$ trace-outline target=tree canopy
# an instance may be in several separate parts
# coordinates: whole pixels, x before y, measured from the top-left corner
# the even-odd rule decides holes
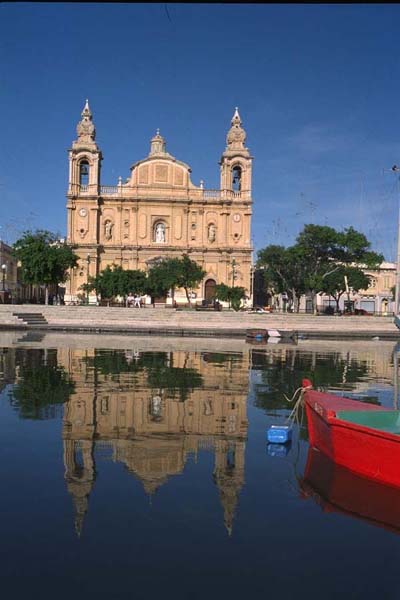
[[[48,301],[48,286],[51,284],[57,284],[64,283],[68,278],[68,269],[77,265],[78,257],[74,252],[71,246],[60,240],[57,235],[49,231],[43,230],[37,230],[36,232],[26,231],[21,238],[17,240],[13,246],[13,254],[21,264],[21,279],[23,283],[38,285],[45,285],[46,291],[46,304]]]
[[[377,268],[383,260],[383,256],[370,250],[371,245],[364,234],[357,231],[352,227],[346,228],[342,231],[338,231],[331,227],[309,224],[303,228],[298,236],[294,245],[287,248],[282,246],[270,245],[258,252],[257,267],[265,267],[267,279],[277,293],[286,292],[293,301],[298,300],[303,293],[310,292],[315,307],[315,294],[328,288],[328,283],[324,280],[345,267],[360,267]],[[360,280],[360,275],[355,271],[348,272],[354,278],[355,286]],[[337,288],[339,276],[330,279],[331,288],[335,280]]]
[[[147,286],[147,290],[150,295],[159,297],[164,296],[171,290],[172,294],[172,298],[174,298],[174,294],[177,283],[178,275],[180,266],[179,265],[180,260],[177,258],[167,258],[160,261],[151,268],[148,273]]]
[[[224,284],[217,285],[215,290],[217,299],[222,301],[229,302],[234,310],[237,311],[240,309],[242,299],[246,298],[246,293],[245,288],[241,287],[231,287]]]
[[[190,259],[186,254],[179,260],[179,265],[176,283],[177,287],[184,288],[188,302],[191,303],[191,299],[189,295],[189,289],[196,288],[203,278],[206,273],[198,263]]]
[[[370,277],[363,272],[359,267],[356,267],[341,265],[340,268],[326,276],[322,281],[322,286],[321,291],[330,296],[333,297],[336,303],[336,310],[339,311],[339,300],[346,291],[345,277],[347,278],[348,288],[356,292],[362,289],[367,289],[370,283]]]
[[[257,265],[264,268],[266,282],[268,286],[272,288],[275,293],[286,293],[292,302],[294,307],[298,307],[300,296],[306,292],[306,278],[307,272],[302,258],[302,254],[296,246],[288,248],[276,245],[271,245],[259,251]]]
[[[82,285],[82,289],[86,291],[95,290],[97,294],[100,294],[103,299],[110,299],[119,296],[126,297],[130,292],[142,294],[145,292],[147,285],[147,280],[145,272],[138,270],[125,270],[119,265],[108,266],[104,270],[95,277],[90,277],[88,283]]]
[[[186,296],[190,305],[191,301],[189,290],[197,287],[206,273],[197,262],[190,259],[186,254],[181,258],[167,258],[161,261],[150,269],[147,283],[150,294],[161,296],[165,295],[170,290],[172,290],[172,297],[174,297],[174,292],[176,288],[181,288],[185,290]]]

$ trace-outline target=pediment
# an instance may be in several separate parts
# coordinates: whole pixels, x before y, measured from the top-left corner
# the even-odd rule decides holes
[[[131,175],[129,184],[135,186],[179,188],[193,187],[190,178],[191,168],[186,164],[177,160],[170,155],[160,154],[159,156],[154,155],[136,163],[131,167]]]

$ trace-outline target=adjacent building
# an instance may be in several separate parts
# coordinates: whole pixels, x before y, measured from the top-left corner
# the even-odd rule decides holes
[[[10,302],[11,298],[18,296],[19,291],[18,276],[17,261],[13,256],[11,247],[0,239],[0,303]]]
[[[191,168],[167,151],[166,142],[158,130],[151,140],[149,155],[131,165],[129,177],[123,182],[120,177],[116,185],[103,185],[101,179],[102,152],[96,141],[96,132],[88,102],[86,103],[77,127],[77,137],[69,152],[69,180],[67,198],[68,223],[67,228],[67,242],[75,246],[80,265],[71,272],[65,296],[65,302],[76,301],[89,275],[95,276],[108,265],[119,265],[126,269],[141,269],[146,271],[156,262],[166,257],[180,257],[185,253],[202,266],[207,273],[198,288],[192,291],[197,300],[213,298],[216,284],[243,286],[251,295],[251,275],[252,157],[246,145],[246,134],[237,108],[234,113],[226,140],[226,147],[220,159],[220,188],[216,190],[205,189],[203,182],[196,186],[191,180]],[[185,299],[183,293],[174,295],[177,301]]]
[[[352,309],[357,309],[364,310],[371,314],[378,313],[383,315],[392,313],[394,310],[394,300],[393,289],[396,284],[396,263],[388,262],[384,261],[378,269],[364,269],[365,274],[370,277],[370,284],[367,289],[354,292],[350,289],[348,294],[343,294],[339,302],[340,311],[345,309],[345,302],[350,301]],[[329,305],[336,306],[335,301],[326,295],[319,295],[317,305],[320,310],[324,310]]]
[[[396,263],[384,261],[378,269],[364,269],[365,274],[370,277],[370,284],[367,289],[356,292],[350,289],[348,294],[344,292],[339,301],[339,309],[344,312],[346,303],[350,302],[350,309],[363,310],[371,314],[380,314],[384,315],[394,313],[394,288],[396,284]],[[270,306],[274,310],[280,310],[285,311],[290,310],[290,302],[287,294],[274,294],[273,290],[268,289],[265,279],[263,269],[256,269],[254,276],[254,305],[259,306]],[[336,301],[327,294],[319,293],[316,298],[318,312],[323,312],[330,306],[336,309]],[[313,313],[312,298],[304,294],[300,300],[299,311]]]

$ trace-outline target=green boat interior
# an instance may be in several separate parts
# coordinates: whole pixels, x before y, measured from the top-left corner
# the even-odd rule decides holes
[[[400,435],[400,410],[386,411],[337,411],[336,416],[337,418],[348,422],[393,434]]]

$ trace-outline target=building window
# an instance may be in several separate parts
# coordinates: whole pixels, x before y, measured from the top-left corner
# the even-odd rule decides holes
[[[83,186],[87,186],[89,183],[89,165],[88,161],[84,160],[80,162],[79,169],[79,177],[80,185]]]
[[[232,171],[232,187],[233,191],[238,192],[242,191],[241,190],[241,184],[242,170],[240,166],[235,166]]]

